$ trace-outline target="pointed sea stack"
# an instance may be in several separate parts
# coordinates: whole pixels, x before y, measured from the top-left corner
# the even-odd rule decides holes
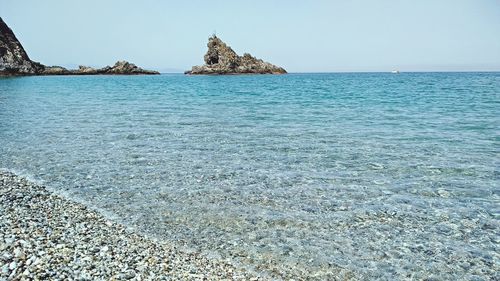
[[[0,76],[31,75],[102,75],[117,75],[160,74],[156,71],[146,70],[126,61],[119,61],[112,67],[108,66],[100,69],[95,69],[90,67],[82,66],[78,69],[74,70],[69,70],[63,67],[57,66],[45,66],[37,62],[32,61],[29,57],[21,44],[12,31],[0,16]]]
[[[238,56],[235,51],[215,35],[213,35],[209,40],[207,45],[208,50],[204,57],[205,65],[199,66],[193,66],[191,70],[185,72],[185,74],[193,75],[222,74],[283,74],[287,73],[285,69],[256,58],[247,53],[242,56]]]

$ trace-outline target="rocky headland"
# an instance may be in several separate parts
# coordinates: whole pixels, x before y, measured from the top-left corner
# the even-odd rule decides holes
[[[185,72],[185,74],[193,75],[202,74],[200,75],[215,74],[283,74],[287,73],[285,69],[259,59],[258,59],[247,53],[242,56],[237,55],[234,50],[215,35],[214,35],[209,38],[207,46],[208,50],[204,57],[205,65],[197,66],[193,66],[191,70]]]
[[[58,66],[46,66],[40,63],[32,61],[24,49],[22,45],[13,32],[0,16],[0,76],[38,75],[116,75],[159,74],[159,72],[140,68],[133,64],[125,61],[117,61],[114,66],[108,66],[96,69],[91,67],[81,66],[77,69],[68,69]]]

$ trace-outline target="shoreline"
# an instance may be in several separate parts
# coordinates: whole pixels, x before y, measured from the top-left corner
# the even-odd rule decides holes
[[[129,230],[125,226],[107,219],[101,214],[79,203],[72,201],[54,193],[45,188],[13,173],[0,170],[0,280],[34,279],[71,280],[176,280],[265,280],[261,277],[237,267],[228,262],[212,260],[196,252],[185,252],[170,243],[149,238]]]

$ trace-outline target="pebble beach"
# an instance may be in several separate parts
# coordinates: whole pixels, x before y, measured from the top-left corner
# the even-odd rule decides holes
[[[98,213],[81,204],[73,202],[51,192],[46,189],[12,173],[0,171],[0,280],[214,280],[264,280],[247,272],[240,270],[226,262],[211,260],[197,253],[184,252],[172,245],[144,237],[127,229],[123,226],[107,219]]]

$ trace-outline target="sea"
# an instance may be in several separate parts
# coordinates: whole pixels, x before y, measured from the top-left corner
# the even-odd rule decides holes
[[[266,276],[280,276],[286,280],[302,275],[312,280],[355,279],[500,280],[500,72],[454,73],[333,73],[225,76],[186,76],[178,73],[153,76],[73,76],[13,77],[0,79],[0,168],[25,176],[57,193],[84,204],[144,235],[170,242],[187,251],[196,251],[215,259],[227,260]]]

